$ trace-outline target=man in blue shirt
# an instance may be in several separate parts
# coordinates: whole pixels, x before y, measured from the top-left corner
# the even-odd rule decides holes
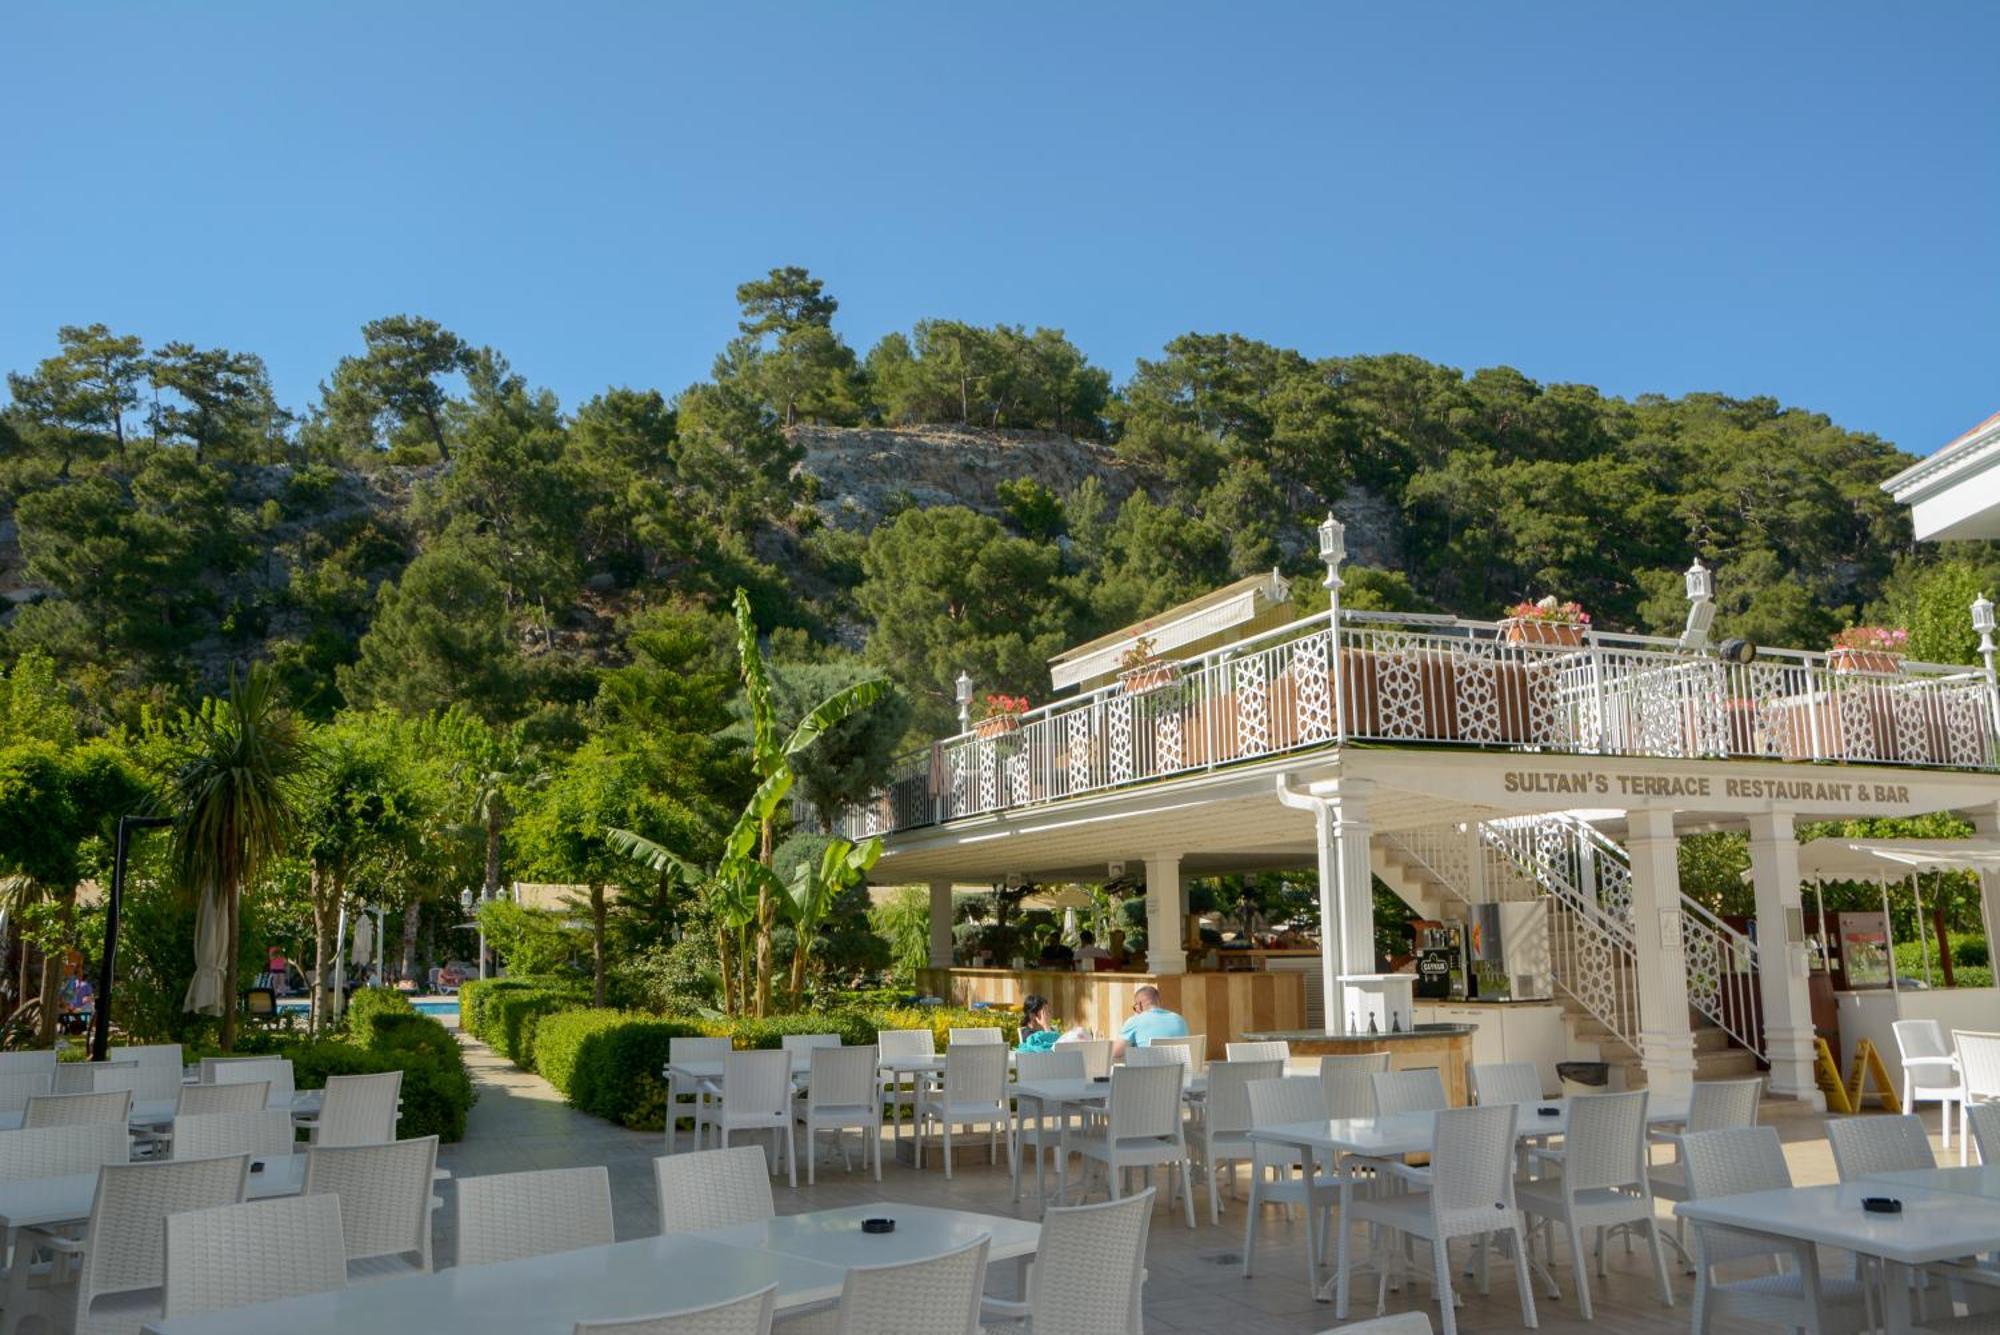
[[[1190,1031],[1183,1016],[1159,1006],[1159,991],[1149,984],[1137,989],[1134,996],[1132,1017],[1126,1021],[1113,1045],[1112,1054],[1114,1060],[1122,1060],[1128,1048],[1134,1046],[1149,1046],[1155,1039],[1187,1036]]]

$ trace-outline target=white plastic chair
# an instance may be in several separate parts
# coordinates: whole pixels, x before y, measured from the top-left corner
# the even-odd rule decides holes
[[[1938,1167],[1922,1120],[1914,1115],[1897,1116],[1864,1116],[1828,1119],[1824,1127],[1841,1182],[1883,1172]]]
[[[1581,1319],[1594,1319],[1583,1237],[1585,1229],[1596,1229],[1598,1273],[1603,1274],[1604,1229],[1625,1226],[1641,1227],[1646,1234],[1664,1306],[1674,1306],[1647,1171],[1648,1148],[1646,1114],[1648,1092],[1643,1091],[1576,1097],[1570,1101],[1568,1122],[1559,1159],[1560,1175],[1520,1182],[1517,1186],[1518,1205],[1528,1217],[1566,1225]],[[1545,1243],[1545,1254],[1552,1261],[1552,1248]]]
[[[1854,1280],[1822,1275],[1812,1244],[1699,1223],[1695,1225],[1696,1288],[1693,1303],[1692,1330],[1706,1333],[1717,1315],[1784,1326],[1814,1335],[1852,1335],[1874,1325],[1863,1285]],[[1738,1126],[1686,1134],[1681,1140],[1689,1199],[1704,1199],[1757,1191],[1788,1189],[1793,1186],[1777,1130],[1767,1126]],[[1770,1263],[1773,1273],[1729,1281],[1716,1280],[1713,1272],[1718,1265],[1754,1260]]]
[[[17,1249],[46,1248],[55,1254],[59,1263],[49,1273],[47,1286],[14,1287],[7,1316],[9,1325],[37,1316],[54,1328],[87,1335],[111,1331],[136,1331],[142,1324],[162,1318],[165,1238],[164,1221],[173,1214],[241,1203],[247,1178],[247,1156],[184,1161],[103,1165],[83,1242],[20,1229]]]
[[[217,1061],[211,1068],[205,1058],[201,1084],[233,1084],[265,1082],[268,1087],[268,1106],[291,1109],[296,1096],[295,1072],[291,1060],[282,1058],[254,1058],[250,1059]]]
[[[272,1107],[269,1095],[269,1081],[250,1082],[183,1085],[178,1094],[175,1117],[177,1122],[186,1117],[270,1111],[281,1111],[289,1118],[290,1114],[286,1109]]]
[[[634,1319],[575,1323],[572,1335],[770,1335],[777,1286],[773,1284],[754,1293],[712,1305]]]
[[[378,1145],[314,1146],[308,1150],[305,1194],[330,1193],[340,1197],[349,1280],[376,1279],[411,1273],[429,1273],[432,1267],[431,1202],[438,1138],[428,1137]]]
[[[792,1117],[790,1055],[781,1050],[731,1051],[724,1059],[725,1072],[720,1096],[709,1099],[704,1122],[715,1132],[717,1146],[728,1149],[733,1132],[773,1131],[773,1154],[779,1150],[778,1134],[782,1134],[784,1155],[790,1185],[796,1188],[796,1144]]]
[[[53,1075],[51,1071],[16,1070],[12,1071],[0,1071],[0,1112],[23,1112],[31,1097],[50,1095],[53,1091]]]
[[[1177,1061],[1154,1067],[1125,1065],[1112,1071],[1106,1114],[1090,1126],[1074,1132],[1066,1125],[1061,1132],[1058,1159],[1058,1202],[1066,1199],[1068,1154],[1072,1153],[1104,1165],[1109,1196],[1114,1200],[1122,1197],[1122,1175],[1127,1168],[1147,1168],[1149,1181],[1155,1166],[1166,1166],[1182,1197],[1187,1227],[1195,1227],[1189,1159],[1181,1103],[1184,1070]],[[1085,1162],[1086,1188],[1089,1168]]]
[[[1185,1063],[1190,1077],[1202,1074],[1207,1068],[1207,1039],[1205,1034],[1190,1034],[1184,1036],[1164,1037],[1153,1040],[1146,1046],[1153,1049],[1183,1049],[1186,1054]]]
[[[1951,1148],[1953,1111],[1957,1107],[1963,1135],[1964,1109],[1964,1083],[1958,1068],[1958,1061],[1939,1022],[1933,1019],[1897,1020],[1892,1026],[1902,1068],[1902,1107],[1907,1112],[1915,1112],[1917,1100],[1939,1101],[1941,1105],[1942,1140],[1945,1150]]]
[[[931,1029],[881,1030],[877,1036],[878,1061],[886,1063],[894,1059],[931,1058],[936,1055],[935,1036]],[[881,1072],[881,1095],[885,1108],[890,1110],[894,1131],[900,1137],[902,1105],[915,1102],[917,1091],[924,1082],[917,1073],[885,1070]]]
[[[803,1125],[808,1159],[808,1185],[816,1185],[817,1131],[832,1130],[846,1166],[852,1171],[842,1132],[848,1128],[861,1131],[864,1167],[872,1151],[875,1181],[881,1181],[881,1104],[876,1095],[877,1054],[873,1047],[843,1047],[820,1046],[811,1050],[809,1080],[805,1094],[796,1100],[796,1118]]]
[[[1005,1030],[991,1026],[973,1026],[971,1027],[952,1027],[948,1029],[947,1046],[963,1045],[999,1044],[1005,1046]]]
[[[1291,1053],[1288,1040],[1268,1040],[1264,1041],[1228,1041],[1225,1046],[1226,1061],[1235,1062],[1242,1061],[1255,1062],[1276,1060],[1281,1063],[1289,1063]]]
[[[1973,1140],[1982,1164],[2000,1165],[2000,1103],[1986,1103],[1967,1107],[1966,1112],[1966,1135]]]
[[[1314,1275],[1315,1256],[1322,1253],[1331,1215],[1338,1202],[1338,1182],[1331,1163],[1321,1164],[1317,1155],[1302,1156],[1295,1150],[1273,1144],[1255,1144],[1242,1261],[1242,1276],[1251,1278],[1262,1205],[1302,1206],[1306,1214],[1308,1276]],[[1282,1076],[1250,1082],[1246,1089],[1253,1130],[1301,1122],[1317,1122],[1326,1118],[1324,1087],[1319,1076]]]
[[[818,1048],[838,1048],[843,1045],[840,1034],[827,1033],[823,1034],[781,1035],[781,1049],[790,1054],[809,1053]]]
[[[673,1153],[675,1149],[677,1120],[683,1113],[680,1102],[684,1095],[691,1099],[691,1107],[684,1111],[694,1119],[691,1134],[694,1150],[702,1147],[703,1116],[708,1101],[718,1092],[719,1086],[713,1082],[703,1081],[672,1071],[672,1066],[679,1063],[701,1061],[724,1061],[732,1050],[732,1042],[729,1038],[693,1037],[672,1037],[669,1041],[669,1114],[666,1127],[666,1153]]]
[[[137,1071],[138,1061],[129,1059],[121,1061],[89,1062],[61,1062],[55,1067],[52,1092],[58,1094],[72,1094],[96,1092],[115,1088],[130,1089],[131,1085],[115,1085],[110,1083],[112,1072]]]
[[[176,1043],[167,1044],[127,1045],[110,1048],[107,1055],[111,1061],[132,1060],[144,1065],[156,1065],[171,1069],[178,1081],[184,1072],[183,1045]]]
[[[991,1238],[983,1235],[964,1248],[929,1259],[902,1264],[848,1268],[837,1310],[837,1335],[979,1335],[980,1301]]]
[[[953,1175],[953,1128],[986,1125],[989,1135],[989,1158],[997,1162],[997,1140],[1005,1138],[1010,1174],[1017,1171],[1016,1147],[1007,1084],[1007,1050],[1004,1044],[981,1040],[948,1047],[942,1081],[919,1089],[915,1107],[916,1141],[916,1167],[923,1168],[925,1131],[934,1122],[940,1129],[946,1180]]]
[[[614,1240],[609,1174],[603,1165],[473,1176],[458,1182],[458,1266],[491,1265],[522,1258],[608,1244]]]
[[[1084,1078],[1108,1077],[1113,1063],[1112,1053],[1113,1041],[1109,1039],[1083,1039],[1058,1042],[1054,1050],[1079,1053],[1084,1058]]]
[[[0,1075],[4,1075],[28,1072],[52,1075],[58,1063],[58,1054],[52,1049],[33,1049],[0,1052]]]
[[[114,1123],[122,1128],[129,1124],[132,1095],[130,1090],[112,1090],[99,1093],[56,1094],[30,1097],[23,1115],[23,1127],[28,1129],[99,1122]]]
[[[314,1146],[336,1147],[386,1144],[396,1139],[402,1070],[371,1074],[328,1077],[319,1116],[300,1123],[311,1132]]]
[[[346,1283],[339,1198],[329,1195],[270,1199],[170,1214],[165,1218],[164,1316],[170,1319],[343,1288]]]
[[[1403,1113],[1442,1110],[1449,1107],[1449,1100],[1439,1070],[1427,1067],[1396,1071],[1380,1071],[1371,1075],[1378,1115],[1385,1117]]]
[[[1276,1056],[1260,1059],[1233,1059],[1208,1065],[1208,1088],[1195,1124],[1198,1163],[1206,1179],[1212,1224],[1220,1221],[1219,1186],[1223,1164],[1255,1160],[1255,1148],[1247,1137],[1253,1123],[1248,1088],[1252,1081],[1276,1079],[1284,1076],[1285,1060]]]
[[[1031,1081],[1086,1078],[1085,1055],[1060,1046],[1046,1051],[1021,1051],[1015,1055],[1015,1074],[1018,1081]]]
[[[1527,1257],[1525,1221],[1515,1201],[1514,1162],[1518,1105],[1505,1103],[1437,1111],[1429,1189],[1392,1195],[1372,1194],[1353,1198],[1348,1212],[1352,1219],[1380,1225],[1374,1263],[1379,1272],[1378,1315],[1385,1303],[1390,1272],[1403,1264],[1392,1234],[1430,1242],[1433,1254],[1433,1279],[1442,1314],[1442,1335],[1456,1335],[1450,1242],[1455,1238],[1480,1238],[1482,1273],[1486,1239],[1511,1235],[1511,1248],[1524,1325],[1533,1328],[1537,1321]]]
[[[776,1216],[767,1160],[761,1146],[742,1146],[658,1157],[654,1161],[656,1192],[661,1210],[661,1234],[707,1231],[766,1221]]]
[[[1964,1111],[1983,1103],[2000,1101],[2000,1033],[1963,1031],[1954,1031],[1953,1037],[1963,1081]],[[1960,1165],[1969,1163],[1969,1154],[1963,1136],[1960,1145]]]
[[[107,1164],[126,1164],[130,1158],[130,1136],[124,1125],[104,1121],[37,1128],[0,1131],[0,1181],[90,1173]]]
[[[1331,1057],[1322,1060],[1318,1078],[1322,1091],[1326,1117],[1338,1119],[1375,1118],[1377,1111],[1373,1078],[1379,1068],[1362,1067],[1343,1063],[1336,1064]]]
[[[172,1158],[179,1159],[246,1154],[258,1159],[291,1156],[297,1147],[291,1116],[282,1109],[259,1108],[255,1111],[189,1115],[176,1119],[171,1147]]]
[[[1655,1199],[1672,1202],[1691,1199],[1680,1144],[1686,1134],[1756,1125],[1763,1085],[1761,1078],[1744,1080],[1695,1082],[1690,1097],[1689,1116],[1682,1132],[1674,1133],[1655,1131],[1650,1134],[1654,1142],[1674,1145],[1676,1155],[1670,1164],[1649,1167],[1649,1181]],[[1686,1223],[1677,1219],[1672,1244],[1692,1268],[1692,1260],[1685,1243]]]
[[[1476,1104],[1510,1103],[1521,1104],[1538,1103],[1544,1096],[1539,1070],[1533,1062],[1502,1062],[1498,1063],[1473,1063],[1468,1067],[1471,1097]]]
[[[1193,1054],[1186,1045],[1161,1040],[1145,1047],[1129,1047],[1126,1052],[1123,1065],[1134,1068],[1142,1068],[1172,1066],[1180,1068],[1184,1073],[1184,1079],[1193,1074],[1192,1067]]]
[[[1098,1204],[1048,1210],[1043,1218],[1036,1258],[1027,1272],[1027,1300],[1021,1303],[986,1298],[981,1313],[988,1335],[1019,1331],[1021,1335],[1107,1335],[1118,1331],[1140,1335],[1145,1254],[1155,1193],[1148,1189],[1132,1196]],[[994,1324],[1026,1321],[1026,1326]]]

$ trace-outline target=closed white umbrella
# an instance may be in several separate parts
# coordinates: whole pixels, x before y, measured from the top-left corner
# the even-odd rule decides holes
[[[374,950],[374,921],[368,913],[363,912],[356,918],[353,928],[350,960],[356,967],[364,967],[372,962]]]
[[[225,973],[230,945],[225,928],[226,909],[212,885],[202,896],[198,905],[194,945],[195,968],[184,1002],[184,1011],[210,1015],[222,1015],[224,1008],[223,1002]]]

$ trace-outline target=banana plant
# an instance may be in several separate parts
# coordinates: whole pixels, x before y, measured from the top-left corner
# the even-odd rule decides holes
[[[858,846],[836,837],[829,842],[818,861],[804,861],[796,869],[787,890],[789,915],[797,931],[790,978],[791,1003],[794,1011],[802,1004],[804,985],[812,952],[817,944],[819,930],[841,894],[864,878],[882,855],[881,841],[875,837]]]
[[[707,908],[714,935],[723,994],[723,1008],[726,1014],[739,1014],[753,984],[747,969],[751,955],[750,929],[754,926],[759,895],[776,882],[776,874],[750,857],[729,853],[707,868],[689,861],[659,843],[626,829],[609,829],[605,837],[612,848],[634,858],[654,872],[674,875],[692,890]],[[754,825],[749,840],[754,843]]]

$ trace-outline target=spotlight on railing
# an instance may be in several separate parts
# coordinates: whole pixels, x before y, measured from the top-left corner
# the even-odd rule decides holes
[[[1723,641],[1718,650],[1719,656],[1724,662],[1737,665],[1747,665],[1755,660],[1758,652],[1756,646],[1749,641],[1739,637],[1733,637]]]

